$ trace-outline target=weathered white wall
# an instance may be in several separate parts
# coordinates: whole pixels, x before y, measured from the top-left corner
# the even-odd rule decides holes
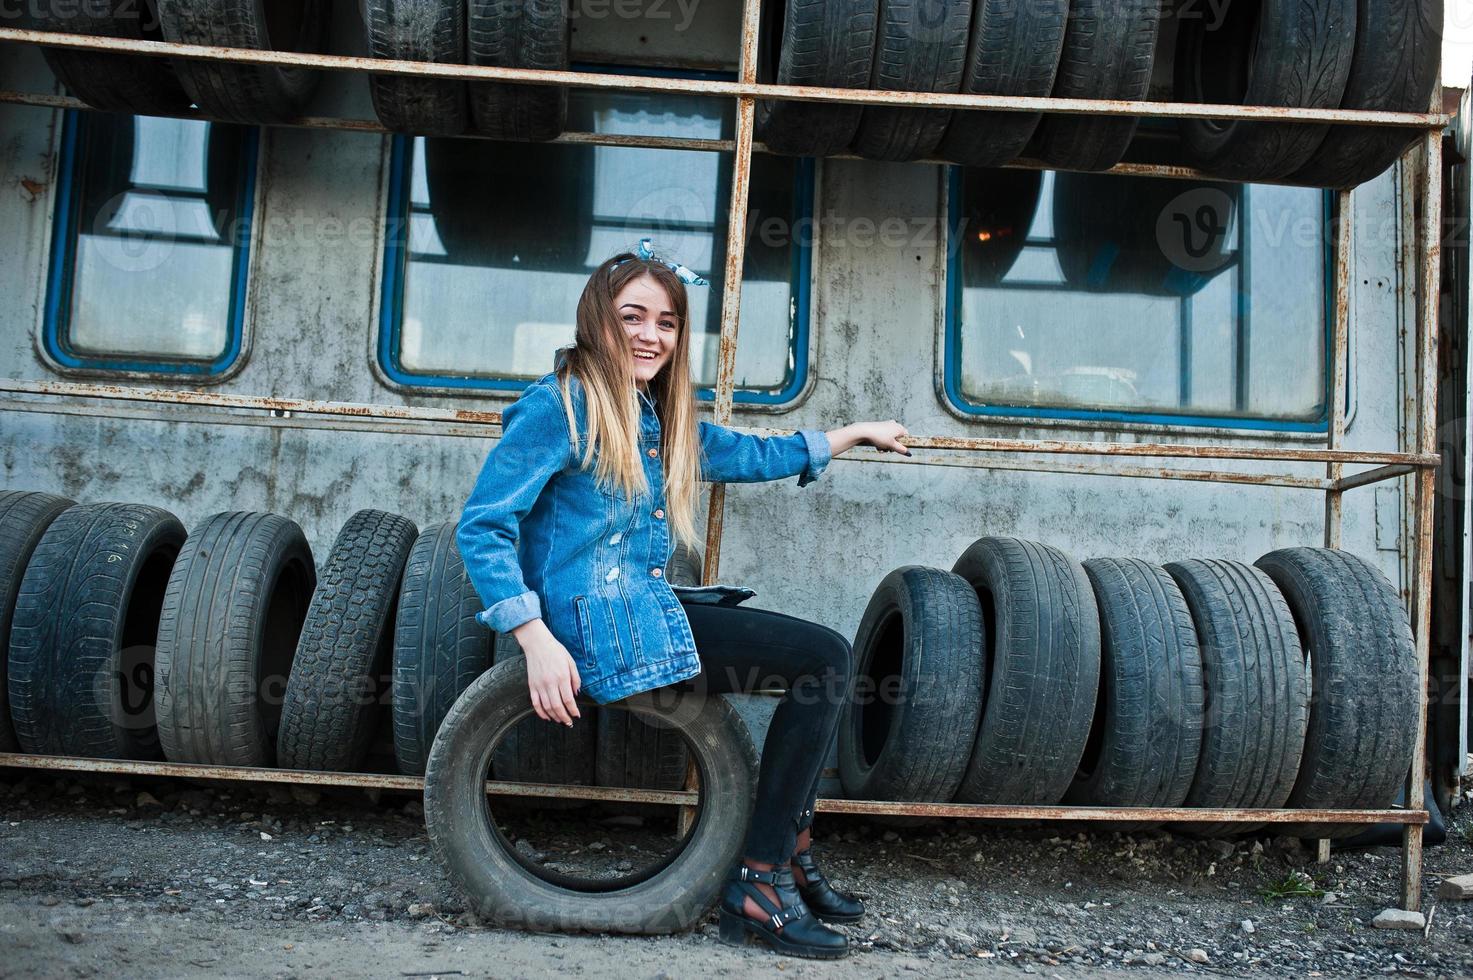
[[[818,620],[851,637],[873,587],[888,571],[908,562],[948,567],[981,534],[1021,535],[1055,544],[1083,557],[1133,555],[1160,561],[1193,556],[1225,556],[1250,560],[1275,547],[1321,541],[1321,496],[1304,491],[836,460],[820,481],[799,491],[794,482],[729,488],[722,581],[747,583],[766,607]],[[189,526],[222,509],[268,509],[293,517],[305,528],[320,562],[341,524],[357,509],[372,506],[403,512],[421,525],[454,519],[490,442],[472,438],[354,433],[220,424],[209,413],[175,412],[207,421],[156,421],[6,411],[0,426],[0,487],[59,491],[81,501],[146,500],[173,509]],[[387,404],[500,407],[506,400],[469,396],[460,399],[405,395],[382,386],[371,369],[379,236],[329,235],[329,218],[346,224],[383,219],[387,140],[369,135],[281,128],[265,134],[249,302],[249,357],[220,391]],[[945,270],[944,242],[931,237],[890,248],[837,237],[820,241],[814,263],[812,371],[817,377],[802,402],[777,412],[738,411],[736,424],[829,428],[860,418],[899,418],[913,433],[1322,445],[1321,440],[1254,434],[1209,436],[1195,429],[1120,430],[963,420],[946,411],[937,393]],[[47,109],[0,106],[0,373],[11,379],[56,377],[36,353],[52,207],[55,114]],[[1398,299],[1395,182],[1389,176],[1358,191],[1352,328],[1354,414],[1346,440],[1351,448],[1396,448],[1402,403],[1400,336],[1408,314]],[[945,213],[944,182],[937,167],[842,160],[819,166],[818,214],[848,220],[910,219]],[[1399,490],[1358,490],[1346,498],[1346,548],[1379,560],[1396,580],[1400,573],[1394,552],[1378,549],[1374,501],[1382,501],[1381,549],[1393,548],[1400,519]],[[312,111],[369,115],[362,79],[334,78]],[[0,84],[49,91],[52,79],[33,50],[0,63]],[[693,62],[722,64],[715,29],[690,46]],[[578,40],[584,51],[620,50],[594,31]],[[352,50],[352,23],[339,18],[339,50]]]

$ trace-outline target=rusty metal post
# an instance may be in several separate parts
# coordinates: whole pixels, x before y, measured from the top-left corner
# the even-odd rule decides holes
[[[1337,194],[1335,214],[1336,222],[1333,248],[1335,261],[1332,343],[1329,358],[1331,375],[1327,449],[1340,450],[1344,441],[1348,363],[1348,339],[1352,248],[1353,244],[1353,211],[1352,190],[1344,189]],[[1333,487],[1325,493],[1323,541],[1325,548],[1340,549],[1342,542],[1343,514],[1341,481],[1344,474],[1344,464],[1330,461],[1326,466],[1326,477]],[[1316,848],[1321,863],[1328,862],[1330,843],[1329,839],[1320,839]]]
[[[732,413],[736,348],[739,324],[754,124],[755,100],[749,94],[737,98],[736,129],[736,147],[733,153],[730,197],[714,413],[714,421],[719,425],[729,425]],[[720,551],[724,521],[725,483],[712,483],[709,494],[707,525],[702,583],[714,583],[719,575]],[[761,0],[744,0],[740,58],[740,82],[748,84],[755,83]]]
[[[1418,389],[1416,438],[1419,451],[1436,451],[1438,360],[1438,320],[1440,288],[1441,187],[1441,130],[1428,130],[1422,139],[1421,206],[1419,233],[1419,270],[1415,375]],[[1411,596],[1416,645],[1416,669],[1419,680],[1417,717],[1412,764],[1406,783],[1406,805],[1409,810],[1423,808],[1425,781],[1424,764],[1428,702],[1427,679],[1430,652],[1433,525],[1435,497],[1435,469],[1420,469],[1415,479],[1415,563]],[[1420,908],[1423,834],[1420,824],[1403,828],[1402,907],[1413,912]]]
[[[1341,450],[1345,433],[1345,409],[1349,352],[1348,342],[1350,292],[1350,269],[1353,243],[1352,222],[1353,209],[1352,191],[1348,189],[1337,193],[1336,232],[1333,245],[1335,256],[1333,327],[1330,357],[1331,379],[1327,449]],[[1343,463],[1330,461],[1326,466],[1326,477],[1335,487],[1325,493],[1324,544],[1325,548],[1340,548],[1342,539],[1342,489],[1337,485],[1343,476]]]

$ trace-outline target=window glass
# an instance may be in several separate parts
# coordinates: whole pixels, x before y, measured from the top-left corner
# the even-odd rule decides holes
[[[391,202],[401,220],[391,221],[384,309],[385,367],[402,383],[504,387],[551,371],[554,350],[573,341],[575,307],[588,276],[604,259],[650,236],[658,249],[712,280],[709,287],[689,287],[692,369],[698,386],[715,383],[731,162],[729,153],[613,146],[525,144],[459,139],[401,138],[394,149],[400,200]],[[748,227],[763,234],[748,234],[736,382],[751,400],[781,400],[794,388],[802,355],[796,352],[805,314],[798,294],[805,280],[807,209],[812,163],[762,154],[753,157]],[[730,137],[731,107],[707,98],[572,93],[569,129],[607,133],[712,138]],[[762,221],[777,216],[781,231]]]
[[[962,407],[983,414],[1181,416],[1183,421],[1314,429],[1325,415],[1327,200],[1321,190],[1072,173],[956,169],[952,178],[953,253],[947,361],[949,391]]]
[[[225,124],[88,112],[69,114],[66,122],[46,337],[57,359],[68,366],[107,367],[209,374],[225,369],[238,351],[256,150],[255,131]]]

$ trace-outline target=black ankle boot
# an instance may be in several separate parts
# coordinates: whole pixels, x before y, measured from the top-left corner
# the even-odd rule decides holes
[[[799,895],[791,868],[781,867],[768,871],[754,869],[742,863],[734,869],[727,882],[719,908],[720,938],[728,944],[742,945],[751,937],[759,938],[776,951],[806,958],[837,959],[848,954],[848,944],[844,935],[823,925],[804,904]],[[768,917],[760,922],[749,916],[744,909],[744,900],[748,896]],[[758,883],[772,886],[781,905],[776,905],[757,887]]]
[[[833,888],[818,868],[810,849],[793,854],[792,862],[802,871],[805,881],[798,889],[803,901],[816,916],[825,922],[834,923],[848,923],[860,921],[864,914],[864,904],[858,899]]]

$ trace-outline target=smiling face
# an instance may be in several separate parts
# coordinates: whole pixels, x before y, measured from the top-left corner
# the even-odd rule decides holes
[[[673,304],[663,287],[649,275],[642,275],[626,284],[615,297],[614,304],[628,342],[636,382],[642,389],[660,372],[669,361],[676,346],[680,327],[679,321],[672,310]]]

